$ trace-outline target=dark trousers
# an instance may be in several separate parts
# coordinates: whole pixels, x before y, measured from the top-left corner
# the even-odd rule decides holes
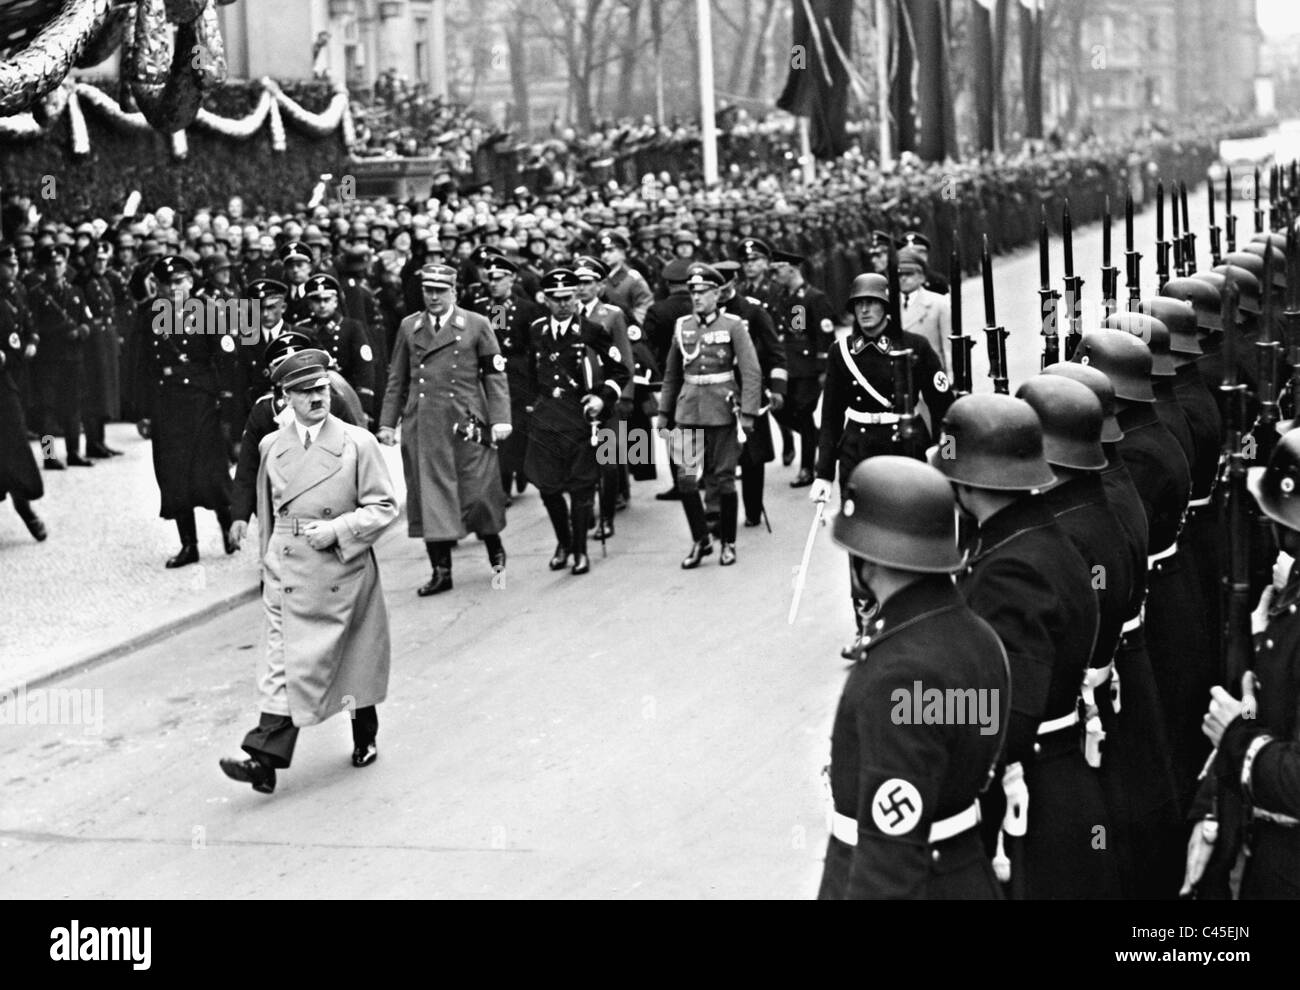
[[[790,440],[787,435],[789,431],[796,432],[800,438],[800,465],[802,470],[813,471],[817,450],[818,432],[814,417],[814,413],[821,394],[818,378],[792,378],[789,382],[789,389],[783,409],[774,415],[782,429],[783,441],[788,446]]]
[[[66,454],[73,455],[79,453],[82,417],[81,396],[84,371],[81,359],[73,361],[64,361],[36,366],[39,403],[39,418],[34,425],[36,432],[44,434],[53,421],[64,433]],[[53,456],[52,450],[47,450],[46,456]]]
[[[262,712],[257,726],[245,736],[241,748],[252,757],[265,765],[278,769],[287,769],[290,765],[299,730],[293,723],[291,717]],[[377,710],[375,706],[355,709],[351,723],[354,746],[360,749],[375,742],[378,725]]]

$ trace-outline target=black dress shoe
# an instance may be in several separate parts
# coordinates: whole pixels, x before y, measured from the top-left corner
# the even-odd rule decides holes
[[[680,501],[681,497],[675,486],[668,490],[655,495],[655,500],[666,501]]]
[[[111,456],[123,456],[125,452],[106,446],[108,445],[101,444],[100,446]]]
[[[516,492],[522,494],[528,486],[528,480],[521,476],[516,476]]]
[[[574,554],[574,562],[571,569],[571,574],[576,575],[580,575],[588,573],[590,569],[590,560],[588,554],[582,553],[580,554]]]
[[[783,450],[782,459],[783,465],[787,467],[791,465],[793,462],[795,454],[792,447],[787,447]]]
[[[597,540],[607,539],[615,535],[614,525],[612,520],[601,520],[593,534]]]
[[[699,566],[702,558],[712,554],[713,548],[709,539],[706,537],[693,544],[691,550],[681,563],[682,569],[693,569]]]
[[[177,568],[199,562],[199,552],[196,544],[184,544],[178,554],[166,561],[165,567],[169,569]]]
[[[353,749],[351,760],[353,766],[359,768],[367,766],[375,762],[377,758],[377,747],[375,743],[371,742],[364,747],[358,746]]]
[[[490,564],[494,573],[504,571],[507,563],[507,555],[504,547],[502,547],[494,552],[490,551],[488,555]]]
[[[89,467],[94,466],[92,461],[80,456],[76,454],[69,454],[67,458],[66,463],[70,466]]]
[[[43,461],[43,466],[44,470],[55,471],[60,471],[65,469],[64,463],[56,458],[45,458]]]
[[[434,567],[430,581],[416,590],[419,597],[431,596],[451,590],[453,586],[452,576],[450,568]]]
[[[803,468],[798,474],[795,480],[790,483],[790,488],[799,488],[811,486],[814,480],[813,472]]]
[[[274,768],[265,765],[251,758],[241,760],[233,758],[221,758],[220,763],[221,770],[233,780],[250,783],[256,792],[268,794],[273,793],[276,785],[276,776]]]
[[[562,544],[557,544],[555,551],[548,564],[550,571],[558,571],[563,569],[567,566],[569,554],[567,548]]]
[[[735,563],[737,559],[734,543],[723,542],[721,545],[720,558],[719,562],[721,566],[729,566]]]
[[[86,455],[88,458],[101,459],[106,459],[113,456],[112,452],[101,444],[95,443],[86,443]]]
[[[47,538],[48,534],[46,527],[42,520],[39,517],[33,516],[29,519],[25,519],[24,522],[30,534],[39,542],[43,541]]]
[[[751,519],[746,517],[743,524],[747,528],[753,528],[761,525],[762,523],[761,519]]]

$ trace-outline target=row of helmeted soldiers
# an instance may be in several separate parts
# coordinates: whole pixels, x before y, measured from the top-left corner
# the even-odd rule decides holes
[[[1057,334],[1057,297],[1049,285],[1043,236],[1043,372],[1009,393],[1005,329],[997,326],[986,254],[986,330],[995,394],[971,395],[970,350],[956,303],[951,341],[952,393],[925,337],[897,332],[896,295],[885,276],[861,275],[852,290],[853,329],[830,355],[822,428],[822,452],[837,454],[842,498],[832,536],[848,553],[859,636],[845,654],[854,660],[835,719],[829,769],[831,832],[821,890],[822,897],[1210,898],[1300,896],[1300,578],[1289,566],[1300,545],[1300,434],[1279,421],[1292,375],[1300,377],[1300,250],[1294,231],[1300,188],[1275,178],[1268,225],[1257,210],[1255,235],[1238,251],[1231,222],[1226,253],[1211,230],[1212,270],[1196,271],[1194,246],[1183,232],[1169,270],[1170,243],[1158,246],[1159,295],[1143,299],[1128,207],[1129,302],[1115,303],[1116,277],[1103,271],[1106,313],[1100,327],[1084,328],[1067,224],[1066,336]],[[923,397],[937,427],[934,445],[915,408]],[[1237,891],[1230,879],[1242,849],[1251,851]]]

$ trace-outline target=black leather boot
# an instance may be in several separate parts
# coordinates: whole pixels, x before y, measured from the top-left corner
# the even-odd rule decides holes
[[[451,541],[426,541],[426,550],[433,568],[430,580],[416,591],[420,597],[426,597],[452,590]]]

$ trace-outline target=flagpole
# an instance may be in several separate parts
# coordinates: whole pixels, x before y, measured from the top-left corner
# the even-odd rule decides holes
[[[714,107],[714,74],[711,29],[711,12],[709,0],[697,0],[697,18],[699,49],[700,94],[701,106],[701,130],[703,157],[703,172],[706,185],[714,185],[718,180],[717,137]]]
[[[889,106],[889,89],[888,54],[890,49],[885,0],[875,0],[875,10],[877,45],[877,77],[880,163],[882,167],[892,165],[893,161]]]
[[[800,158],[804,184],[810,186],[816,182],[816,174],[814,158],[812,152],[810,136],[810,121],[808,117],[801,116],[797,118],[800,143]]]

